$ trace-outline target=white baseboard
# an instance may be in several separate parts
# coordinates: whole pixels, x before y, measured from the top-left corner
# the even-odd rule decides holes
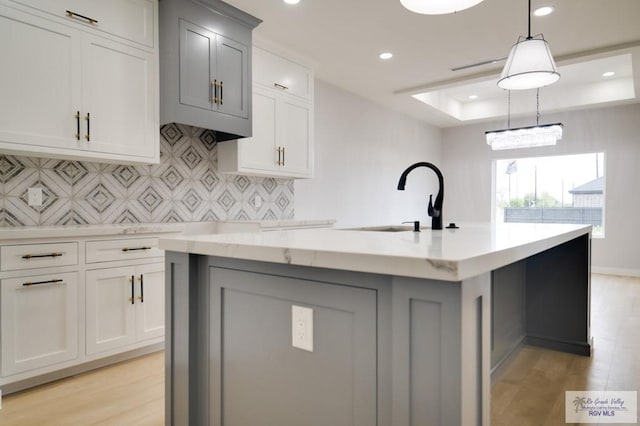
[[[591,266],[591,272],[593,273],[600,274],[613,275],[633,277],[640,277],[640,269],[613,268]]]

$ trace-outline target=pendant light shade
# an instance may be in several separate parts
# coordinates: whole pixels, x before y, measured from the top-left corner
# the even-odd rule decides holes
[[[526,38],[521,36],[516,43],[512,47],[506,62],[500,79],[497,84],[500,88],[508,90],[523,90],[543,87],[554,83],[559,80],[560,76],[556,69],[555,63],[547,43],[542,34],[531,37],[531,0],[528,0],[528,35]]]
[[[436,15],[454,13],[472,7],[484,0],[400,0],[400,2],[404,7],[413,12],[421,14]]]
[[[497,84],[500,88],[508,90],[521,90],[537,88],[550,85],[559,80],[560,76],[556,69],[555,63],[548,46],[542,35],[538,35],[534,37],[520,38],[516,44],[512,47],[504,68],[500,79]]]

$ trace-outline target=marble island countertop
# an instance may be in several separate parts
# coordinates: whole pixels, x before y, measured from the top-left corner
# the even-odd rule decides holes
[[[591,226],[585,225],[524,224],[464,224],[458,229],[446,229],[438,231],[426,229],[417,234],[411,231],[391,232],[352,229],[324,229],[290,230],[262,233],[238,233],[160,238],[160,248],[171,251],[288,264],[451,281],[460,281],[501,267],[536,254],[590,232]]]

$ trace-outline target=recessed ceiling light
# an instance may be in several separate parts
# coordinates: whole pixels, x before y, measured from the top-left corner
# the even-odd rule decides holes
[[[390,52],[384,52],[379,54],[379,58],[385,60],[391,59],[393,56],[394,55]]]
[[[610,77],[616,74],[614,73],[616,72],[611,71],[607,71],[602,74],[603,77]]]
[[[550,6],[544,6],[535,10],[534,13],[535,16],[545,16],[550,14],[554,11],[554,7]]]
[[[300,0],[284,0],[285,3],[290,4],[298,4]]]
[[[478,95],[470,95],[467,97],[471,100],[474,100],[478,98]]]

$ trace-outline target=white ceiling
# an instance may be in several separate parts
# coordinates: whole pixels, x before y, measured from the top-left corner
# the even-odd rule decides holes
[[[412,13],[402,7],[399,0],[300,0],[299,5],[289,5],[280,0],[225,0],[230,4],[264,20],[254,31],[255,39],[275,43],[313,65],[317,78],[379,103],[441,127],[446,127],[507,117],[507,92],[496,86],[503,62],[456,71],[450,68],[505,57],[519,36],[527,34],[527,0],[485,0],[477,6],[454,14],[429,16]],[[555,6],[555,12],[545,17],[532,17],[532,35],[544,33],[562,77],[558,83],[540,90],[540,113],[640,101],[640,0],[532,0],[532,9],[545,5]],[[535,115],[535,90],[511,92],[511,116]],[[386,62],[377,57],[383,51],[393,51],[394,57]],[[419,101],[413,95],[426,92],[429,104]],[[605,79],[601,74],[611,70],[616,71],[616,76]],[[472,93],[479,96],[474,102],[467,98]]]

